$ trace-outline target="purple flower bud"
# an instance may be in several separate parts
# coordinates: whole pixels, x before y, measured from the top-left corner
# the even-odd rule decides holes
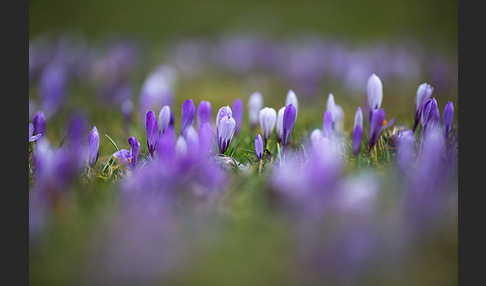
[[[361,147],[363,126],[363,116],[362,112],[361,107],[358,106],[355,116],[353,134],[353,139],[352,144],[353,152],[355,156],[358,155]]]
[[[39,87],[39,97],[40,97],[43,110],[46,111],[46,115],[49,116],[53,115],[61,106],[64,100],[66,93],[66,87],[67,83],[66,74],[65,68],[61,65],[57,63],[53,63],[48,66],[44,69],[40,78]]]
[[[430,99],[434,89],[432,86],[426,83],[422,83],[417,89],[415,107],[415,114],[413,131],[415,132],[415,130],[421,118],[422,109],[425,102]]]
[[[99,133],[96,127],[97,126],[94,126],[88,137],[88,162],[89,166],[93,167],[96,162],[98,158],[99,152]]]
[[[414,134],[412,130],[407,130],[399,134],[398,138],[397,151],[397,165],[399,169],[403,172],[408,172],[411,168],[415,159],[415,141]]]
[[[43,135],[41,134],[39,134],[33,135],[34,129],[34,127],[32,123],[29,123],[29,142],[33,142],[35,141]]]
[[[233,103],[232,107],[233,115],[234,120],[235,118],[236,125],[236,129],[235,133],[238,134],[239,134],[241,128],[243,117],[243,104],[242,100],[238,98]]]
[[[261,108],[262,110],[263,103],[263,99],[261,93],[257,92],[254,92],[250,97],[248,103],[248,111],[249,119],[251,126],[252,129],[256,127],[258,125],[259,119],[259,115]]]
[[[280,108],[277,114],[276,130],[277,134],[278,143],[280,143],[282,142],[283,134],[283,119],[285,108],[286,107],[281,107],[283,108]]]
[[[385,111],[383,108],[379,108],[381,109],[375,110],[372,113],[370,126],[369,141],[369,145],[370,149],[375,146],[377,142],[384,124],[385,116]]]
[[[296,115],[297,117],[298,109],[298,100],[296,95],[294,91],[293,90],[289,90],[287,94],[286,101],[286,105],[287,107],[290,103],[291,104],[295,107]]]
[[[333,129],[333,125],[332,114],[330,110],[326,110],[324,114],[323,121],[323,126],[324,136],[330,139],[332,137]]]
[[[181,121],[181,135],[185,135],[186,130],[193,124],[195,112],[195,106],[192,100],[193,99],[188,99],[182,104]]]
[[[370,117],[374,110],[378,110],[381,106],[383,97],[383,88],[382,83],[380,79],[377,75],[373,73],[369,78],[367,84],[367,97],[368,105],[370,112]]]
[[[159,110],[162,106],[167,105],[171,106],[173,99],[173,87],[175,80],[175,73],[171,67],[165,66],[160,66],[154,71],[149,75],[143,84],[140,96],[140,110],[143,112],[150,109]]]
[[[208,101],[201,101],[198,106],[197,111],[197,115],[198,131],[204,123],[210,123],[211,117],[211,111],[212,111],[211,107],[211,103]]]
[[[260,134],[257,134],[257,136],[255,140],[255,146],[254,144],[255,149],[255,153],[257,158],[260,160],[263,158],[263,143],[262,138]]]
[[[267,107],[261,109],[259,115],[260,123],[263,135],[263,138],[266,140],[270,138],[273,130],[275,126],[277,114],[275,110],[275,109]]]
[[[440,120],[440,114],[438,109],[437,102],[435,98],[434,98],[427,100],[424,105],[422,111],[421,119],[422,123],[422,132],[424,136],[426,136],[427,132],[435,127],[439,124]]]
[[[132,157],[131,163],[131,167],[133,168],[138,164],[140,148],[140,144],[137,139],[133,136],[131,136],[130,138],[129,136],[128,142],[131,147],[130,154]]]
[[[202,124],[199,130],[199,136],[200,148],[201,150],[206,152],[210,152],[210,151],[214,145],[214,138],[213,131],[209,122],[205,122],[207,123]]]
[[[115,157],[120,163],[127,164],[131,161],[133,157],[128,150],[124,149],[120,149],[120,150],[114,153],[113,152],[113,157]]]
[[[154,157],[154,152],[156,148],[158,139],[158,125],[156,117],[153,111],[148,111],[146,115],[145,127],[146,131],[147,145],[152,158]]]
[[[183,136],[179,136],[177,140],[176,139],[175,150],[175,156],[178,158],[182,158],[186,156],[188,152],[188,148],[187,143]]]
[[[217,128],[217,132],[218,142],[219,151],[221,154],[225,154],[224,153],[228,147],[231,140],[234,134],[236,126],[236,122],[231,116],[227,116],[222,118]]]
[[[222,118],[229,116],[232,117],[232,109],[228,106],[222,106],[218,111],[216,119],[216,126],[218,129],[219,125],[219,124]]]
[[[446,105],[444,109],[443,116],[443,128],[445,137],[446,139],[449,135],[452,125],[454,117],[454,107],[452,102],[450,100]]]
[[[45,133],[46,124],[46,120],[43,112],[41,111],[39,111],[34,115],[32,123],[34,128],[33,133],[33,134],[38,135],[36,134],[41,134],[42,137]]]
[[[283,120],[283,134],[282,141],[283,145],[287,145],[290,140],[292,132],[296,117],[296,110],[293,104],[288,104],[290,105],[287,105],[284,111]]]
[[[159,114],[159,118],[158,122],[159,126],[158,125],[159,131],[159,135],[165,133],[165,132],[169,126],[171,118],[171,110],[169,106],[167,105],[166,105],[160,110]]]

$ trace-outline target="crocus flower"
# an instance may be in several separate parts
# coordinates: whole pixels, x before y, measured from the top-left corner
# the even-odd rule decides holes
[[[160,66],[155,69],[147,78],[143,84],[141,91],[140,98],[140,110],[144,112],[151,109],[158,110],[163,107],[161,106],[167,105],[171,106],[173,101],[173,95],[174,93],[173,88],[175,81],[175,71],[171,67],[167,66]]]
[[[263,139],[268,140],[271,136],[274,127],[276,122],[277,116],[275,109],[267,107],[266,107],[262,109],[261,108],[259,115],[260,123],[263,135]]]
[[[94,126],[89,135],[88,140],[88,163],[90,167],[93,167],[96,162],[98,158],[99,152],[99,133],[96,127],[97,126]]]
[[[197,111],[197,115],[198,131],[204,123],[209,123],[211,118],[211,103],[208,101],[201,101],[198,106]]]
[[[199,131],[198,136],[199,134],[200,149],[203,151],[210,152],[212,149],[214,142],[214,138],[213,131],[211,127],[209,122],[204,123],[200,126]]]
[[[280,143],[282,142],[283,132],[283,117],[285,109],[285,107],[281,107],[283,108],[280,108],[277,114],[276,130],[277,134],[278,143]]]
[[[427,132],[439,124],[440,118],[440,114],[438,109],[437,102],[435,98],[434,98],[427,100],[424,104],[422,111],[421,119],[422,123],[422,131],[424,136],[426,136]]]
[[[422,109],[425,102],[430,99],[434,89],[432,86],[426,83],[422,83],[417,89],[415,107],[415,114],[413,132],[415,132],[417,126],[421,118]]]
[[[228,106],[222,106],[218,111],[216,118],[216,127],[219,127],[220,122],[222,118],[229,116],[231,117],[233,116],[232,109]]]
[[[126,165],[126,164],[130,163],[133,157],[131,153],[126,149],[120,149],[120,150],[114,153],[113,152],[113,157],[114,157],[120,162]]]
[[[397,151],[397,166],[401,172],[408,172],[412,169],[413,163],[415,160],[415,138],[412,130],[405,130],[399,134],[398,138]]]
[[[241,99],[237,98],[233,103],[232,107],[233,115],[234,120],[235,118],[236,125],[236,129],[235,133],[238,134],[239,134],[241,128],[243,117],[243,103]]]
[[[64,100],[66,94],[67,84],[67,74],[65,69],[62,64],[58,63],[52,63],[47,66],[42,72],[39,83],[39,96],[41,100],[41,104],[43,109],[48,117],[52,116],[61,106]]]
[[[40,134],[42,137],[45,133],[46,125],[46,120],[43,112],[42,111],[38,111],[34,116],[32,122],[34,128],[33,133],[34,135]]]
[[[291,104],[293,105],[295,109],[296,115],[297,117],[298,109],[298,100],[296,95],[294,91],[293,90],[289,90],[286,97],[286,106],[289,106],[287,105]]]
[[[287,105],[284,111],[283,118],[283,131],[282,142],[284,146],[287,145],[290,140],[291,135],[296,118],[297,113],[296,109],[291,102],[289,105]]]
[[[230,116],[228,115],[221,119],[218,128],[217,126],[217,131],[218,143],[219,151],[222,155],[226,151],[233,136],[235,132],[236,124],[235,120]]]
[[[454,117],[454,107],[452,102],[450,100],[446,105],[444,109],[443,116],[443,128],[445,137],[446,139],[449,135]]]
[[[171,118],[171,110],[169,106],[167,105],[166,105],[160,110],[159,114],[158,123],[158,131],[159,135],[165,133],[165,132],[169,126]]]
[[[138,164],[140,148],[140,144],[137,139],[133,136],[131,136],[130,138],[129,136],[128,142],[131,148],[130,153],[132,158],[130,163],[132,168],[136,166]]]
[[[324,114],[323,121],[323,126],[324,136],[328,138],[329,140],[332,136],[333,132],[333,127],[332,114],[330,110],[326,110]]]
[[[260,134],[257,134],[255,141],[254,148],[255,146],[255,154],[256,156],[260,161],[263,157],[263,143],[262,138]]]
[[[180,133],[184,136],[187,129],[193,124],[195,112],[195,106],[192,100],[193,99],[189,99],[184,102],[182,106],[181,119],[181,131]]]
[[[382,83],[380,79],[377,75],[373,73],[369,78],[367,84],[367,99],[369,110],[370,116],[372,116],[373,112],[373,111],[377,110],[381,107],[383,96],[383,88]]]
[[[363,116],[362,112],[361,107],[358,106],[355,116],[353,132],[352,148],[355,156],[358,155],[361,147],[362,138],[363,126]]]
[[[158,126],[156,117],[154,112],[150,110],[150,111],[147,112],[146,117],[145,125],[146,131],[147,145],[152,158],[154,157],[154,152],[156,148],[158,139]]]
[[[338,130],[340,130],[342,126],[344,117],[344,114],[343,110],[341,106],[336,104],[332,93],[328,94],[328,99],[326,105],[326,109],[330,111],[332,115],[333,129]]]
[[[34,127],[32,123],[29,123],[29,142],[33,142],[40,138],[43,135],[41,134],[35,134],[34,136],[33,132],[34,134]]]
[[[259,119],[259,115],[261,108],[262,110],[263,103],[263,99],[261,93],[257,92],[256,92],[252,94],[251,95],[248,102],[248,112],[250,124],[252,129],[253,129],[258,125]]]
[[[381,132],[383,126],[385,121],[385,110],[382,108],[373,111],[372,114],[370,126],[369,141],[369,145],[370,149],[375,146],[377,142]]]

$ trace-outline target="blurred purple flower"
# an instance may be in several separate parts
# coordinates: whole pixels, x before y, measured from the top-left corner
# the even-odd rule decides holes
[[[282,142],[284,146],[288,144],[290,140],[294,124],[296,119],[296,115],[297,113],[295,108],[291,102],[290,104],[286,106],[283,117],[283,131]]]
[[[137,139],[133,136],[131,136],[130,138],[129,136],[128,142],[131,148],[130,152],[131,158],[132,156],[131,163],[132,168],[133,168],[138,164],[140,148],[140,144]]]
[[[285,105],[287,106],[290,104],[294,105],[296,116],[297,118],[298,110],[298,100],[296,95],[294,91],[293,90],[289,90],[286,97],[286,101]]]
[[[284,107],[280,108],[277,114],[276,130],[278,143],[280,143],[282,142],[283,134],[283,118],[285,109],[285,105]]]
[[[370,123],[371,121],[371,117],[373,113],[373,111],[377,110],[381,107],[383,96],[383,88],[382,83],[380,79],[377,75],[373,73],[369,78],[367,84],[367,99],[370,116]]]
[[[261,108],[262,110],[263,103],[263,99],[261,93],[257,92],[255,92],[250,95],[248,102],[248,112],[250,124],[252,129],[256,128],[259,122],[259,115]]]
[[[422,111],[424,105],[427,100],[429,100],[433,92],[434,88],[430,85],[426,83],[422,83],[417,89],[415,107],[415,112],[414,123],[413,132],[415,132],[416,128],[418,125],[421,119]]]
[[[276,123],[277,115],[275,109],[267,107],[266,107],[262,109],[261,109],[259,114],[260,124],[263,136],[263,138],[266,142],[271,136],[271,135]]]
[[[180,134],[184,136],[185,136],[186,130],[193,124],[195,113],[195,106],[192,100],[193,99],[188,99],[182,104],[181,119],[181,127]]]
[[[448,138],[452,125],[454,117],[454,107],[452,102],[450,101],[449,101],[444,108],[443,117],[443,126],[444,134],[445,138]]]
[[[34,135],[33,132],[34,134],[34,127],[32,123],[29,123],[29,142],[33,142],[40,138],[42,135],[43,134],[38,134]]]
[[[440,115],[436,100],[437,99],[433,98],[426,101],[423,107],[421,116],[422,126],[422,132],[424,136],[427,136],[428,131],[434,128],[440,124]]]
[[[197,115],[198,131],[204,123],[210,123],[211,118],[211,114],[212,110],[211,103],[208,101],[201,101],[198,106],[197,109]]]
[[[168,105],[164,105],[166,106],[163,106],[159,113],[158,126],[158,131],[159,135],[165,133],[165,132],[169,126],[169,125],[171,118],[171,110],[169,106]]]
[[[361,107],[358,106],[355,116],[353,132],[352,139],[352,145],[353,153],[356,157],[359,153],[361,148],[362,137],[363,127],[363,116],[362,112]]]
[[[57,63],[51,63],[43,70],[39,80],[39,97],[42,108],[46,113],[46,117],[50,117],[56,113],[62,105],[66,96],[67,88],[67,81],[66,70],[61,64]]]
[[[145,124],[147,143],[148,148],[152,158],[154,157],[154,152],[156,149],[158,138],[158,125],[156,117],[153,111],[151,111],[151,110],[147,112],[146,117]]]
[[[383,108],[379,108],[381,109],[375,110],[372,113],[370,126],[369,141],[369,149],[373,148],[376,144],[380,135],[382,129],[385,121],[385,111]]]
[[[93,167],[96,162],[98,158],[99,152],[99,133],[96,127],[97,126],[94,126],[89,135],[88,140],[88,163],[90,167]]]
[[[45,135],[46,125],[46,120],[43,112],[41,111],[39,111],[35,113],[35,114],[32,121],[33,127],[34,127],[33,134],[38,135],[36,134],[41,134],[41,136],[44,136]]]
[[[329,139],[332,138],[333,132],[333,125],[332,114],[330,110],[326,110],[324,114],[323,121],[323,135],[327,138]]]
[[[237,98],[233,103],[232,107],[233,117],[235,120],[236,124],[236,128],[235,133],[238,134],[239,134],[241,128],[243,117],[243,103],[241,99],[239,98]]]

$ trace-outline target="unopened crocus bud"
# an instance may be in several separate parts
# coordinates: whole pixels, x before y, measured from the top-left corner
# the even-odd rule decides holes
[[[222,106],[218,111],[216,118],[216,127],[219,127],[219,124],[222,118],[229,116],[232,117],[233,115],[232,109],[228,106]]]
[[[211,117],[211,113],[212,109],[211,104],[209,101],[201,101],[198,106],[197,111],[197,117],[198,131],[204,123],[210,123]]]
[[[361,147],[362,138],[363,126],[363,116],[362,112],[361,107],[358,106],[355,116],[353,132],[352,146],[353,152],[355,156],[359,154]]]
[[[130,165],[132,168],[136,166],[138,164],[140,148],[140,144],[137,139],[133,136],[131,136],[130,138],[129,136],[128,142],[131,148],[130,153],[132,157],[132,159],[130,163]]]
[[[181,121],[181,135],[185,135],[186,130],[193,124],[195,112],[195,106],[192,100],[193,99],[188,99],[182,104]]]
[[[89,135],[88,140],[88,162],[89,166],[93,167],[96,162],[98,158],[99,152],[99,133],[96,127],[97,126],[94,126]]]
[[[152,112],[151,110],[147,112],[146,117],[145,125],[146,131],[147,145],[152,158],[154,157],[154,152],[156,149],[157,144],[158,140],[158,125],[156,117],[153,111]]]
[[[200,149],[205,152],[210,152],[212,149],[214,142],[214,138],[213,131],[209,122],[204,123],[200,126],[199,131],[198,136],[199,134]]]
[[[413,168],[411,168],[415,160],[415,140],[414,135],[412,130],[406,130],[399,134],[398,138],[397,151],[397,166],[401,172],[408,172]]]
[[[421,119],[422,123],[422,131],[424,136],[426,136],[427,132],[435,127],[439,124],[440,120],[440,114],[438,109],[437,102],[435,98],[434,98],[427,100],[424,105],[422,111]]]
[[[219,151],[222,155],[226,151],[233,136],[235,132],[236,124],[235,120],[230,116],[225,116],[220,120],[219,125],[217,128],[217,132],[218,142]]]
[[[235,119],[236,125],[236,129],[235,133],[238,134],[241,128],[243,117],[243,104],[242,100],[238,98],[234,101],[232,106],[233,118]]]
[[[162,107],[159,113],[158,124],[159,131],[158,129],[159,136],[161,134],[164,134],[167,129],[169,126],[171,118],[171,110],[169,106],[167,105],[166,105]]]
[[[369,145],[370,149],[373,148],[376,144],[380,135],[383,126],[385,122],[385,111],[383,108],[379,108],[381,109],[375,110],[372,113],[370,125],[369,141]]]
[[[254,92],[250,97],[248,103],[248,112],[250,124],[252,129],[253,129],[258,125],[259,119],[259,115],[261,108],[262,110],[263,103],[263,99],[261,93],[257,92]]]
[[[270,138],[276,122],[277,116],[275,109],[267,107],[266,107],[261,110],[260,111],[259,116],[263,137],[266,141]]]
[[[328,94],[328,99],[326,105],[326,109],[330,111],[332,116],[333,128],[333,129],[338,130],[340,129],[343,123],[344,115],[344,114],[343,110],[341,106],[336,104],[335,101],[334,97],[332,93]]]
[[[277,135],[278,143],[281,143],[282,142],[283,134],[283,117],[285,109],[285,107],[281,107],[283,108],[280,108],[277,114],[276,131]]]
[[[263,157],[263,143],[262,138],[260,134],[257,134],[255,141],[254,148],[255,146],[255,154],[256,156],[260,161]]]
[[[32,123],[29,123],[29,142],[33,142],[40,138],[42,135],[40,134],[35,134],[37,135],[32,134],[34,133],[34,127]]]
[[[450,100],[446,105],[444,109],[443,116],[443,128],[445,137],[446,139],[449,135],[452,125],[454,117],[454,107],[452,102]]]
[[[290,140],[292,132],[296,117],[296,110],[293,104],[288,104],[290,105],[287,105],[284,111],[283,120],[283,132],[282,141],[283,145],[287,145]]]
[[[417,89],[415,107],[415,114],[413,132],[415,132],[415,130],[419,123],[421,118],[421,114],[423,107],[423,106],[427,100],[429,100],[433,92],[434,88],[430,85],[426,83],[422,83]]]
[[[41,111],[39,111],[35,113],[32,123],[34,128],[33,133],[33,134],[38,135],[36,134],[41,134],[42,137],[45,133],[46,124],[46,120],[43,112]]]
[[[289,90],[287,94],[286,101],[286,106],[289,106],[287,105],[292,104],[294,107],[296,112],[296,116],[297,116],[298,110],[298,100],[296,95],[294,91],[293,90]]]
[[[330,139],[332,137],[333,131],[333,125],[332,114],[330,110],[326,110],[324,114],[323,121],[323,133],[325,137]]]
[[[370,115],[371,118],[373,111],[377,110],[381,107],[383,96],[383,88],[382,83],[380,79],[377,75],[373,73],[369,78],[367,84],[367,99]]]

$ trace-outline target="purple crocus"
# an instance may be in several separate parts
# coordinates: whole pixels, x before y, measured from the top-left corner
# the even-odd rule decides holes
[[[211,103],[208,101],[201,101],[198,106],[197,109],[197,117],[198,131],[204,123],[209,123],[211,118],[211,110],[212,112]]]
[[[382,129],[385,121],[385,111],[383,108],[379,108],[381,109],[375,110],[372,113],[370,126],[369,141],[369,149],[373,148],[376,144],[380,135]]]
[[[63,65],[57,62],[53,62],[55,63],[50,64],[43,70],[39,80],[39,95],[43,109],[48,117],[52,116],[61,106],[64,100],[66,95],[67,83],[67,73]]]
[[[168,105],[164,105],[166,106],[163,106],[159,113],[158,124],[158,132],[160,137],[160,134],[164,134],[167,129],[169,126],[171,118],[171,110],[169,106]]]
[[[126,149],[122,149],[118,151],[114,153],[113,152],[113,157],[114,157],[120,162],[126,165],[130,163],[133,157],[131,153]]]
[[[42,137],[45,133],[46,125],[46,120],[43,112],[41,111],[39,111],[35,113],[35,114],[32,121],[33,127],[34,127],[33,134],[38,135],[39,133]]]
[[[35,134],[34,136],[34,127],[32,123],[29,123],[29,142],[33,142],[39,139],[42,135],[43,134]]]
[[[256,128],[258,124],[259,120],[259,115],[261,108],[262,110],[263,103],[263,99],[261,93],[257,92],[255,92],[251,94],[251,95],[248,102],[248,112],[250,124],[252,129]]]
[[[99,133],[96,127],[97,126],[93,126],[88,138],[88,163],[90,167],[93,167],[97,160],[99,155]]]
[[[444,109],[443,116],[443,126],[444,134],[445,138],[448,138],[452,125],[454,117],[454,107],[452,102],[450,100],[446,105]]]
[[[266,107],[261,110],[260,111],[259,116],[261,128],[265,142],[270,138],[274,127],[276,122],[277,116],[275,109],[267,107]]]
[[[232,109],[233,113],[233,117],[235,120],[236,124],[236,128],[235,133],[238,134],[239,134],[241,128],[243,117],[243,103],[241,99],[239,98],[238,98],[233,102]]]
[[[381,107],[383,96],[383,88],[382,83],[380,79],[377,75],[373,73],[369,78],[367,84],[367,99],[370,117],[370,123],[371,121],[371,117],[373,113],[373,111],[377,110]]]
[[[432,129],[439,124],[440,118],[440,114],[438,109],[437,102],[435,98],[434,98],[427,100],[424,105],[422,111],[421,119],[422,123],[422,132],[424,136],[426,136],[428,131]]]
[[[263,157],[263,143],[262,138],[260,134],[257,134],[255,141],[254,148],[255,146],[255,154],[256,156],[260,161]]]
[[[324,114],[323,121],[323,126],[324,136],[329,139],[332,137],[333,131],[333,125],[332,114],[330,110],[326,110]]]
[[[201,150],[207,154],[207,153],[212,151],[214,142],[214,138],[213,131],[209,122],[203,123],[200,128],[198,134],[199,135],[200,149]]]
[[[130,153],[132,158],[130,163],[132,168],[136,166],[138,164],[140,148],[140,144],[137,139],[133,136],[131,136],[130,138],[129,136],[128,142],[131,148]]]
[[[414,134],[412,130],[405,130],[399,134],[398,138],[397,151],[397,165],[400,171],[405,173],[409,173],[412,168],[415,161],[415,139]]]
[[[292,103],[288,105],[287,105],[284,111],[283,118],[283,131],[282,142],[284,146],[288,144],[290,140],[293,128],[296,118],[297,111],[296,110]]]
[[[278,143],[280,143],[282,142],[283,134],[283,117],[285,109],[285,105],[284,107],[280,108],[277,114],[276,130]]]
[[[430,85],[426,83],[423,83],[418,87],[416,95],[414,123],[413,132],[415,132],[417,126],[420,121],[421,117],[422,109],[426,101],[429,100],[433,92],[434,88]]]
[[[195,113],[195,106],[192,99],[188,99],[182,104],[181,121],[181,135],[185,135],[187,129],[193,124]]]
[[[352,145],[353,152],[356,157],[359,154],[361,147],[363,128],[363,116],[362,112],[361,107],[358,106],[355,116],[353,132]]]
[[[289,90],[286,97],[286,106],[289,106],[287,105],[291,104],[293,105],[295,109],[296,115],[297,117],[298,109],[298,100],[296,95],[294,91],[293,90]]]
[[[147,112],[146,117],[145,125],[146,131],[147,145],[152,158],[154,157],[154,152],[156,149],[158,138],[158,125],[156,117],[154,112],[150,110],[150,111]]]
[[[230,116],[226,116],[221,119],[218,127],[217,128],[217,134],[219,151],[222,155],[226,151],[233,136],[235,132],[236,124],[235,120]]]

